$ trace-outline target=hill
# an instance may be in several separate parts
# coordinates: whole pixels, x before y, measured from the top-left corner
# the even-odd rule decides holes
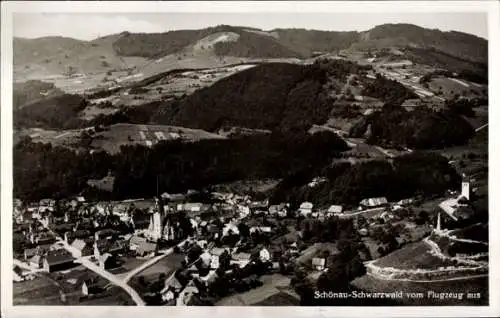
[[[14,60],[15,79],[34,78],[48,78],[63,74],[68,75],[101,72],[128,69],[145,62],[145,58],[131,57],[124,58],[119,56],[114,49],[112,44],[119,40],[124,34],[116,34],[103,37],[90,41],[84,41],[61,37],[46,37],[35,39],[13,38]]]
[[[196,30],[178,30],[161,33],[133,33],[125,32],[96,39],[92,41],[84,41],[60,37],[47,37],[35,39],[14,38],[14,61],[16,76],[46,76],[68,72],[106,72],[112,70],[130,69],[147,65],[151,59],[158,59],[174,55],[178,58],[200,51],[199,42],[222,33],[231,33],[230,40],[211,41],[210,48],[203,56],[195,54],[194,61],[217,57],[274,58],[305,58],[323,52],[335,52],[346,49],[357,50],[367,50],[391,47],[411,48],[408,56],[412,59],[423,59],[421,50],[438,52],[447,56],[448,65],[451,57],[461,60],[466,67],[471,63],[487,63],[488,42],[481,38],[468,34],[457,32],[445,32],[427,29],[409,24],[385,24],[364,32],[342,32],[296,29],[276,29],[270,31],[223,25]],[[443,56],[438,58],[442,62]]]
[[[49,83],[36,80],[34,80],[21,83],[13,83],[13,109],[15,110],[24,106],[31,103],[63,94],[63,92],[59,89],[52,83]]]
[[[467,59],[476,62],[487,63],[488,42],[486,40],[473,35],[454,31],[445,32],[435,29],[428,29],[410,24],[385,24],[374,27],[370,30],[360,34],[360,40],[353,46],[369,48],[375,48],[379,44],[386,46],[406,47],[410,46],[424,48],[432,48],[457,57]]]
[[[312,123],[325,122],[331,107],[326,95],[322,93],[322,85],[326,82],[327,72],[315,65],[307,66],[279,63],[271,63],[257,66],[240,72],[216,82],[213,86],[196,91],[195,93],[164,108],[163,113],[158,114],[156,120],[160,123],[214,131],[224,126],[238,126],[253,128],[275,130],[286,130],[301,127],[309,127]]]
[[[14,127],[18,128],[25,127],[54,128],[62,129],[67,128],[73,128],[81,126],[83,123],[78,117],[78,113],[87,107],[87,101],[79,95],[64,94],[45,99],[36,101],[19,109],[15,110],[13,118],[14,120]]]

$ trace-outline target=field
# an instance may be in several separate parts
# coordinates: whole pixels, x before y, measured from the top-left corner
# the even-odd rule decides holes
[[[443,92],[441,96],[447,99],[452,98],[456,94],[463,96],[478,95],[476,96],[482,95],[482,90],[487,88],[484,86],[479,84],[475,84],[461,79],[459,80],[451,78],[441,77],[437,77],[439,78],[434,78],[430,81],[429,86],[430,90],[436,93],[440,90]],[[473,90],[474,94],[470,94]]]
[[[61,305],[63,304],[60,298],[59,289],[49,278],[41,276],[33,280],[16,283],[13,284],[13,305]]]
[[[263,285],[254,289],[250,290],[246,292],[233,295],[224,298],[215,304],[217,305],[228,306],[243,306],[256,305],[261,302],[268,298],[280,293],[280,290],[286,289],[289,285],[291,279],[279,274],[274,274],[272,275],[265,275],[260,278],[260,281],[262,281]]]
[[[26,281],[18,283],[14,283],[13,287],[14,301],[14,305],[95,305],[117,305],[131,303],[130,297],[120,288],[113,286],[102,294],[89,298],[82,298],[81,285],[75,285],[80,278],[87,275],[96,276],[96,275],[80,266],[64,274],[60,273],[42,274],[32,281]],[[66,298],[65,303],[62,301],[60,291],[63,291]],[[104,279],[100,278],[104,282],[108,282]],[[58,277],[64,277],[59,280]]]
[[[403,291],[403,293],[423,293],[423,298],[418,299],[415,297],[404,297],[401,301],[401,305],[424,305],[431,306],[442,305],[449,306],[454,305],[458,306],[477,305],[488,305],[489,294],[488,289],[488,277],[440,282],[424,283],[416,282],[394,281],[379,280],[369,275],[364,275],[351,282],[352,285],[366,292],[385,292],[389,293],[397,291]],[[479,299],[468,299],[465,295],[462,300],[456,299],[436,299],[428,296],[428,291],[433,291],[437,293],[480,293]]]
[[[381,258],[374,262],[374,265],[382,267],[391,267],[399,269],[436,269],[439,267],[453,266],[452,261],[448,262],[430,254],[431,249],[426,243],[422,242],[412,243]]]
[[[145,125],[123,124],[116,124],[109,127],[109,129],[96,134],[91,146],[97,149],[103,149],[110,153],[116,153],[120,151],[120,145],[140,144],[146,146],[151,146],[163,140],[170,140],[179,139],[187,141],[197,141],[203,139],[224,139],[224,137],[201,130],[184,128],[180,127],[160,125]]]
[[[79,140],[82,130],[67,130],[65,131],[47,130],[39,128],[31,128],[29,129],[24,129],[20,131],[14,132],[14,143],[20,140],[20,138],[28,136],[34,141],[32,142],[50,143],[54,146],[74,147],[76,142]]]
[[[173,140],[178,139],[186,141],[196,141],[204,139],[225,139],[225,137],[217,134],[207,132],[202,130],[171,126],[161,125],[116,124],[109,127],[105,131],[94,133],[91,147],[95,149],[101,149],[113,154],[120,151],[120,146],[138,144],[150,147],[162,140]],[[79,129],[62,131],[48,130],[36,128],[31,128],[16,132],[14,138],[15,142],[26,136],[30,136],[34,142],[50,143],[54,146],[62,146],[72,148],[78,148],[78,143],[81,139],[83,129]]]

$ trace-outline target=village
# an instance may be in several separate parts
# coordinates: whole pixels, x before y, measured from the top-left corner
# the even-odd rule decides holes
[[[14,199],[14,284],[24,296],[28,290],[34,299],[25,302],[36,304],[44,298],[56,299],[63,304],[85,304],[101,300],[105,304],[116,304],[116,298],[110,298],[118,286],[121,290],[120,303],[132,305],[204,305],[208,304],[253,305],[276,301],[282,304],[299,304],[300,298],[290,285],[293,274],[298,268],[307,272],[307,277],[313,281],[318,279],[340,252],[336,242],[326,242],[317,238],[314,227],[348,221],[350,225],[337,231],[352,231],[349,235],[358,237],[366,248],[360,254],[369,273],[384,273],[376,268],[374,261],[410,243],[420,242],[433,233],[442,233],[442,220],[457,221],[459,217],[455,213],[459,207],[467,206],[474,189],[469,178],[464,176],[460,193],[451,190],[448,197],[438,201],[432,209],[424,208],[430,204],[414,197],[390,203],[386,198],[367,198],[361,201],[357,209],[347,210],[340,204],[317,208],[310,202],[304,202],[294,209],[287,203],[270,205],[268,200],[258,201],[246,196],[229,193],[211,192],[204,204],[195,200],[200,193],[193,191],[183,194],[163,194],[153,199],[131,200],[116,202],[90,202],[81,196],[66,200],[45,199],[35,203],[25,203]],[[33,293],[33,289],[47,279],[56,287],[52,292]],[[314,179],[309,186],[313,186],[322,180]]]

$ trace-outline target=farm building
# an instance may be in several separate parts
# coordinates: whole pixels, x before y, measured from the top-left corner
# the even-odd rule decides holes
[[[314,269],[318,271],[322,271],[325,269],[326,265],[326,260],[327,259],[323,258],[314,257],[312,260],[312,265]]]
[[[386,198],[384,197],[377,197],[379,198],[374,198],[364,199],[360,202],[360,206],[367,208],[371,208],[384,206],[388,204],[388,202]]]
[[[313,205],[311,202],[304,202],[300,205],[299,209],[299,213],[304,216],[310,215],[312,213]]]
[[[53,251],[49,251],[46,258],[44,260],[44,269],[50,272],[53,272],[68,269],[74,266],[73,258],[71,254],[64,250],[55,250]]]

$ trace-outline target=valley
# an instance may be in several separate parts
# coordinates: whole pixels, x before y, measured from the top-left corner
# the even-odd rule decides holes
[[[480,299],[452,300],[432,298],[402,300],[397,305],[484,305],[488,303],[488,91],[487,40],[463,33],[432,30],[406,24],[387,24],[360,33],[290,29],[264,30],[223,25],[199,30],[179,30],[153,34],[124,32],[87,41],[58,37],[14,40],[14,197],[21,202],[16,209],[16,251],[18,259],[31,246],[42,245],[28,237],[28,231],[66,242],[64,224],[73,224],[82,241],[110,228],[117,232],[106,239],[96,236],[94,242],[111,239],[127,247],[114,252],[111,245],[103,247],[120,265],[100,276],[120,282],[104,284],[103,304],[113,292],[107,287],[114,284],[131,295],[137,304],[158,305],[176,304],[257,305],[380,305],[385,303],[313,298],[314,291],[417,292],[443,289],[482,294]],[[99,248],[84,257],[62,243],[82,265],[106,267]],[[18,304],[57,300],[57,286],[31,301],[24,290],[17,292]],[[127,282],[120,270],[132,271],[143,266],[148,270]],[[45,221],[46,200],[54,200],[47,208],[56,222]],[[479,238],[487,250],[477,253],[478,232],[487,232]],[[34,286],[45,281],[35,272]],[[81,220],[86,222],[85,231],[77,230]],[[124,212],[114,207],[125,203]]]

